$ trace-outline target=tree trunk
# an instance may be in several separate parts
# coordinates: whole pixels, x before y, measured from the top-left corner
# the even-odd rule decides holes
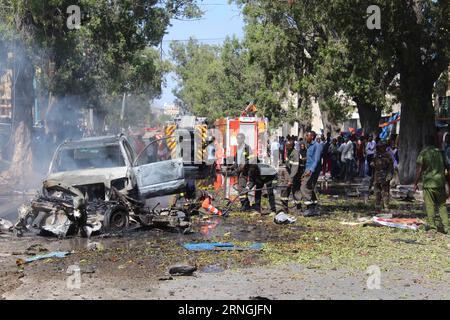
[[[100,107],[102,106],[96,106],[98,107],[94,109],[94,130],[98,136],[104,134],[105,120],[107,112]]]
[[[399,145],[399,170],[400,182],[403,184],[410,184],[414,181],[417,157],[424,146],[425,137],[428,135],[436,135],[435,120],[435,114],[432,102],[432,81],[426,81],[425,73],[419,74],[412,74],[402,74],[401,83],[401,115]]]
[[[34,90],[33,86],[34,70],[33,66],[28,58],[23,58],[19,67],[15,70],[17,78],[15,86],[13,102],[14,102],[13,109],[12,134],[10,141],[14,149],[13,150],[10,168],[0,176],[0,183],[8,183],[10,187],[19,188],[24,187],[28,187],[33,174],[32,165],[32,153],[31,144],[32,138],[31,134],[32,130],[32,112],[34,101]]]
[[[332,122],[332,117],[330,117],[330,112],[327,110],[320,109],[323,127],[324,133],[325,136],[329,131],[332,135],[339,129],[339,127],[333,120]]]
[[[381,108],[378,108],[374,105],[365,102],[360,99],[354,99],[357,104],[357,107],[362,128],[365,134],[369,134],[378,135],[379,131],[379,123],[381,116]]]
[[[49,94],[47,106],[44,117],[44,125],[45,133],[46,135],[50,135],[52,132],[52,128],[50,123],[49,122],[49,116],[53,110],[53,109],[56,104],[56,97],[53,96],[52,92],[49,92]]]

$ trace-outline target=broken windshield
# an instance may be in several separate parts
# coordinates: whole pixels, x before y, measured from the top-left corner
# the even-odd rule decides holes
[[[62,149],[57,159],[54,172],[58,172],[78,170],[89,169],[104,168],[121,167],[125,166],[125,162],[118,144],[93,147],[70,149]]]

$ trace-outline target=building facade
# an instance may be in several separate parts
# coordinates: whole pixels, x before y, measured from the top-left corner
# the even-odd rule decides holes
[[[8,69],[0,78],[0,120],[7,120],[12,118],[12,70]]]

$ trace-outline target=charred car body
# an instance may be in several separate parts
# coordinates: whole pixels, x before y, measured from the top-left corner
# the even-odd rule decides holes
[[[125,135],[86,138],[74,141],[66,141],[57,148],[52,159],[47,177],[44,181],[42,190],[29,205],[25,205],[19,208],[19,219],[14,228],[19,235],[25,230],[36,229],[44,233],[50,233],[61,237],[79,232],[88,237],[94,232],[114,232],[128,228],[129,222],[136,222],[144,226],[160,225],[185,229],[189,227],[188,217],[181,208],[158,209],[145,207],[145,199],[184,192],[185,186],[183,163],[182,159],[169,159],[148,163],[146,151],[149,146],[137,155]]]

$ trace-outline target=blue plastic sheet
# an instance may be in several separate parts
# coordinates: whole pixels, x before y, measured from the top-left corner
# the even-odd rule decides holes
[[[54,251],[56,252],[51,252],[43,255],[39,255],[28,258],[24,261],[27,263],[33,262],[39,260],[53,258],[63,258],[70,254],[70,252],[62,251]]]
[[[383,128],[379,136],[381,138],[379,139],[385,140],[389,138],[389,135],[393,126],[393,124],[390,124],[390,125],[383,127]],[[401,114],[398,112],[392,115],[387,122],[389,122],[387,123],[397,120]]]
[[[264,244],[260,243],[254,243],[250,245],[242,247],[243,246],[236,246],[232,243],[188,243],[183,245],[185,249],[193,251],[205,251],[226,250],[230,251],[234,250],[238,251],[251,250],[262,250]]]

